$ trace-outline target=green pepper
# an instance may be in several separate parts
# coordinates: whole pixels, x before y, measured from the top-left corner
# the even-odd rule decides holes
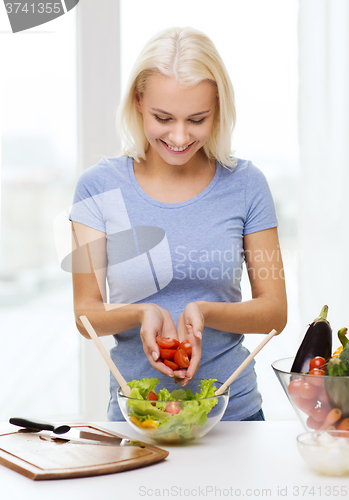
[[[348,328],[344,328],[338,331],[338,336],[343,345],[343,349],[339,357],[335,357],[331,358],[327,365],[327,370],[326,375],[328,375],[325,379],[325,386],[329,397],[333,406],[338,408],[342,411],[343,417],[349,416],[349,344],[348,340],[345,336]]]

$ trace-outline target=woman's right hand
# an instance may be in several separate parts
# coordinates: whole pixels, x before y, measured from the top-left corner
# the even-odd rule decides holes
[[[171,315],[167,310],[153,303],[146,303],[142,309],[141,325],[140,334],[143,345],[143,349],[151,365],[160,372],[170,377],[178,377],[183,378],[185,373],[182,374],[180,370],[175,372],[167,366],[161,361],[159,361],[160,355],[159,345],[156,342],[156,337],[159,336],[178,338],[176,328]]]

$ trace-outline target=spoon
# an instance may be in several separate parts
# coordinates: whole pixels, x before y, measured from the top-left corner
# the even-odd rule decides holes
[[[100,352],[120,386],[122,390],[124,395],[128,397],[130,395],[131,389],[127,384],[124,378],[119,371],[103,345],[94,329],[86,316],[80,316],[80,319],[91,338]]]
[[[226,381],[220,388],[215,391],[216,396],[223,394],[224,392],[245,368],[252,360],[256,355],[266,344],[273,336],[277,334],[277,332],[274,328],[263,340],[250,354],[228,379]]]

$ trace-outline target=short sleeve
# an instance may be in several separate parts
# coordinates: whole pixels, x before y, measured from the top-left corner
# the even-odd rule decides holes
[[[78,222],[103,232],[106,232],[105,227],[105,222],[103,216],[103,197],[105,178],[103,170],[103,161],[95,166],[86,169],[80,176],[77,183],[74,195],[73,204],[68,218],[72,221]]]
[[[278,226],[278,223],[273,198],[267,181],[263,173],[256,167],[252,164],[249,163],[246,184],[246,191],[245,195],[246,205],[246,216],[244,228],[244,235]]]

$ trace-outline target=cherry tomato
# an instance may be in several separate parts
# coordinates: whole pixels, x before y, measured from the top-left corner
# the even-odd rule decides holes
[[[316,356],[310,361],[309,368],[311,370],[315,368],[319,368],[326,364],[324,363],[326,362],[324,358],[320,356]]]
[[[319,401],[320,401],[322,405],[330,403],[330,399],[328,395],[327,391],[325,387],[321,387],[318,392],[318,393],[317,397]]]
[[[299,408],[305,413],[310,416],[312,411],[313,411],[317,404],[317,400],[315,398],[313,399],[305,399],[300,397],[297,401],[296,403],[298,407]]]
[[[152,391],[150,391],[147,397],[147,400],[153,401],[157,401],[158,400],[158,396]],[[156,406],[156,404],[154,403],[150,403],[154,406]]]
[[[325,380],[326,379],[322,378],[325,374],[325,371],[321,369],[317,368],[314,368],[310,370],[309,375],[313,375],[316,377],[307,377],[307,381],[311,384],[318,387],[322,387],[324,384]]]
[[[188,356],[185,350],[183,349],[178,349],[175,354],[174,357],[174,362],[178,365],[183,368],[188,368],[190,363],[189,360]]]
[[[304,384],[304,380],[302,379],[296,379],[291,381],[288,387],[288,393],[292,396],[298,396],[300,387]]]
[[[174,362],[170,360],[166,359],[164,360],[164,364],[173,370],[178,370],[179,368],[179,366]]]
[[[325,370],[318,368],[314,368],[310,370],[309,374],[311,375],[324,376],[326,372],[325,371]]]
[[[321,426],[321,422],[316,420],[311,416],[309,416],[306,422],[306,425],[311,429],[316,430],[320,428]]]
[[[174,356],[176,352],[176,349],[166,349],[160,348],[160,356],[163,360],[168,359],[173,359]]]
[[[317,407],[311,412],[311,416],[315,421],[320,422],[320,423],[324,421],[326,417],[328,412],[323,408],[321,407]]]
[[[175,415],[179,413],[182,409],[179,404],[175,401],[172,401],[168,403],[165,409],[165,412],[172,413],[170,414]]]
[[[301,408],[302,401],[305,401],[299,396],[291,396],[291,398],[295,405],[299,408]]]
[[[159,347],[169,349],[176,349],[179,345],[180,344],[178,340],[174,338],[168,337],[158,336],[157,338],[156,336],[156,341],[159,346]]]
[[[190,359],[192,355],[192,346],[189,341],[185,340],[186,341],[182,341],[179,346],[179,349],[184,349],[187,354],[189,358]]]
[[[311,383],[304,382],[300,388],[299,389],[299,394],[302,398],[307,399],[311,399],[315,398],[317,394],[317,390],[315,386],[310,384]]]

